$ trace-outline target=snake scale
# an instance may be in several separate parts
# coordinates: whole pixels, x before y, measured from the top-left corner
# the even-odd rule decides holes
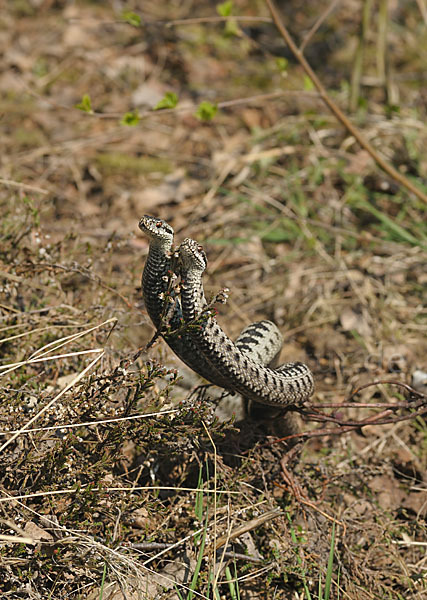
[[[234,343],[222,330],[212,315],[201,326],[188,328],[179,335],[163,331],[162,335],[174,352],[191,368],[209,381],[230,391],[236,391],[255,403],[284,408],[299,405],[312,395],[314,387],[312,374],[306,365],[299,363],[286,363],[275,370],[268,368],[280,351],[283,339],[276,326],[271,321],[260,321],[245,328]],[[144,215],[139,223],[139,227],[150,239],[149,251],[142,278],[143,298],[149,315],[157,329],[162,327],[164,319],[165,294],[170,276],[174,231],[164,220]],[[202,281],[202,276],[208,262],[202,248],[196,241],[186,239],[180,246],[182,309],[178,298],[173,298],[172,310],[166,311],[168,331],[173,331],[182,327],[183,322],[192,322],[199,317],[206,305]]]

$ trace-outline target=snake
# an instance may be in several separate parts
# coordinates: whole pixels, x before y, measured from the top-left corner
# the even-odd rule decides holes
[[[154,326],[175,354],[190,368],[208,381],[233,393],[235,389],[230,387],[229,381],[209,358],[204,356],[189,331],[183,328],[184,320],[181,304],[176,294],[172,291],[168,298],[169,281],[173,275],[173,258],[174,230],[165,220],[145,214],[139,221],[139,228],[149,239],[149,250],[143,271],[141,284],[143,298],[146,310]],[[273,322],[265,320],[252,323],[243,329],[234,343],[241,353],[259,364],[266,365],[273,365],[279,355],[283,341],[280,331]]]
[[[314,376],[308,366],[300,362],[287,362],[275,369],[270,368],[247,355],[229,338],[219,325],[212,311],[203,312],[207,306],[202,279],[207,266],[207,258],[203,248],[197,241],[187,238],[179,246],[181,285],[181,301],[184,320],[189,326],[189,335],[203,356],[220,374],[228,389],[240,393],[246,399],[255,403],[284,408],[299,407],[314,393]]]

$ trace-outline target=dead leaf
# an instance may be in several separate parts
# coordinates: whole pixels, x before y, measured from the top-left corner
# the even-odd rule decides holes
[[[53,536],[48,532],[41,528],[33,522],[29,520],[26,524],[24,528],[25,533],[30,536],[34,540],[41,540],[49,542],[53,542],[54,540]]]

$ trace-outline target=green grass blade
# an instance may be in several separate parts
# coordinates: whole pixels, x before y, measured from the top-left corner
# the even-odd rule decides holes
[[[200,545],[197,561],[195,569],[190,586],[190,590],[187,596],[187,600],[191,600],[194,596],[194,590],[196,589],[201,567],[203,558],[206,539],[207,534],[208,518],[206,516],[205,524]]]
[[[202,522],[203,518],[203,491],[202,486],[203,482],[202,475],[202,465],[199,468],[199,474],[198,478],[197,487],[198,491],[196,492],[195,509],[195,515],[198,521]]]
[[[177,594],[179,598],[179,600],[184,600],[184,599],[178,588],[177,584],[175,582],[173,585]]]
[[[102,579],[101,583],[100,590],[99,600],[102,600],[104,592],[105,581],[106,577],[107,569],[107,562],[104,562],[104,565]]]
[[[239,598],[236,587],[234,580],[233,582],[233,577],[229,567],[227,566],[225,570],[225,576],[228,583],[229,590],[230,592],[230,596],[231,600],[238,600]]]
[[[331,542],[327,569],[325,585],[325,600],[329,600],[330,596],[330,592],[332,579],[333,567],[334,556],[335,546],[335,523],[333,523],[331,538]]]
[[[378,219],[384,226],[388,233],[393,235],[399,241],[408,243],[415,246],[423,245],[421,240],[418,239],[408,231],[393,220],[385,213],[381,211],[368,202],[359,200],[356,204],[356,207],[366,211],[370,213]]]

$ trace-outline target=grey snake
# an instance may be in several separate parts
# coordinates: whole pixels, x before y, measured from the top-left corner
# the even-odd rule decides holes
[[[247,400],[280,408],[289,408],[303,403],[314,391],[313,376],[307,366],[301,363],[287,363],[274,370],[266,365],[273,365],[281,349],[282,337],[276,325],[270,321],[261,321],[248,325],[234,342],[224,333],[213,316],[208,313],[197,326],[182,327],[184,323],[194,323],[206,307],[202,278],[207,262],[203,248],[193,240],[185,239],[179,249],[181,284],[181,301],[172,293],[170,298],[166,298],[172,267],[174,230],[164,220],[145,215],[139,222],[139,228],[150,238],[149,250],[142,277],[143,298],[148,314],[154,325],[171,348],[190,368],[209,381],[228,390],[241,393]]]

